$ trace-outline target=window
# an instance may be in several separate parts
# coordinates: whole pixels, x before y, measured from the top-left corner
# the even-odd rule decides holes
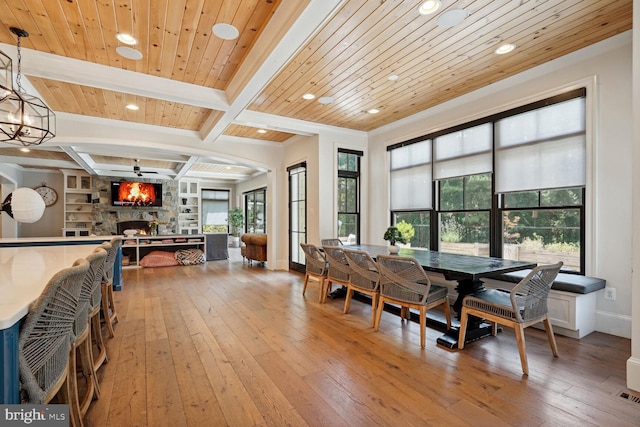
[[[201,189],[202,218],[202,231],[205,233],[228,233],[229,231],[227,218],[229,209],[229,190],[221,190]]]
[[[362,152],[349,150],[338,149],[338,178],[337,187],[338,201],[338,236],[344,243],[358,243],[360,239],[360,160],[363,154]]]
[[[439,232],[438,249],[443,252],[458,253],[479,256],[490,256],[491,194],[491,174],[482,174],[444,179],[438,182],[439,206],[438,214]]]
[[[266,233],[266,188],[252,191],[244,194],[245,200],[245,217],[246,221],[245,228],[248,233],[258,233],[262,234]]]
[[[405,220],[422,229],[411,241],[412,246],[424,248],[424,236],[429,236],[430,247],[442,251],[500,257],[545,263],[563,261],[566,269],[584,273],[586,157],[586,89],[582,88],[547,99],[388,147],[390,154],[391,215],[395,224]]]
[[[432,143],[431,139],[420,139],[397,147],[390,151],[390,203],[392,214],[392,223],[396,225],[404,221],[413,227],[413,235],[407,243],[410,247],[425,248],[430,248],[431,230],[431,217],[433,204],[432,197],[432,169],[431,165],[432,155],[431,151]]]
[[[503,257],[509,259],[515,259],[543,263],[563,261],[563,270],[581,271],[581,267],[584,263],[581,249],[583,238],[582,234],[584,217],[584,187],[526,192],[504,194],[501,198],[502,241]]]

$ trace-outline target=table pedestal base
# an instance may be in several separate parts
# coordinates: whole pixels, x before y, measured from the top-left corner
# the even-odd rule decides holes
[[[471,329],[468,328],[465,338],[465,345],[471,342],[492,335],[492,325],[483,322],[479,325]],[[452,327],[443,335],[437,339],[437,344],[448,349],[458,349],[459,327]]]

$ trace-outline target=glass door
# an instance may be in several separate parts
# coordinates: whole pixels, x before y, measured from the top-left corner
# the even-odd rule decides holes
[[[289,240],[290,244],[289,257],[289,269],[301,272],[305,272],[305,261],[304,254],[299,243],[306,243],[306,161],[288,168],[289,194]]]

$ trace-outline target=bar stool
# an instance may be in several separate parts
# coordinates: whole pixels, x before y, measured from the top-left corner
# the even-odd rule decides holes
[[[91,326],[91,331],[93,342],[95,345],[95,351],[93,351],[94,371],[97,371],[102,365],[108,361],[107,351],[102,332],[101,322],[102,298],[102,280],[104,273],[104,269],[109,252],[113,246],[108,242],[103,242],[100,246],[101,250],[105,251],[105,256],[101,267],[99,273],[95,275],[89,303],[89,319]]]
[[[70,416],[75,426],[82,426],[82,420],[79,413],[78,402],[73,397],[71,372],[69,366],[72,333],[80,295],[84,278],[89,268],[89,263],[81,258],[71,267],[60,270],[51,278],[40,296],[30,310],[20,330],[18,343],[19,351],[20,391],[22,403],[45,404],[51,402],[56,395],[65,403],[70,403]]]
[[[84,277],[73,327],[69,364],[70,374],[74,380],[72,384],[72,390],[74,397],[78,401],[80,416],[84,418],[93,398],[99,398],[100,390],[93,358],[91,329],[89,321],[91,297],[96,277],[102,278],[102,272],[107,253],[104,249],[98,248],[85,259],[90,265]],[[78,352],[80,357],[80,372],[86,381],[85,393],[80,396],[78,383],[80,379],[78,375],[77,356]]]
[[[115,237],[109,242],[112,246],[108,253],[104,268],[101,288],[102,292],[102,314],[108,330],[110,337],[115,337],[113,325],[118,322],[118,317],[115,305],[113,289],[114,266],[116,257],[122,238],[120,237]]]

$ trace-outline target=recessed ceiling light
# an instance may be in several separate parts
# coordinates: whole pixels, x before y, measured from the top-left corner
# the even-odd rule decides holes
[[[429,0],[424,2],[419,6],[418,10],[420,14],[425,15],[432,14],[436,12],[439,8],[441,4],[440,1],[436,0]]]
[[[399,76],[395,74],[390,74],[392,75],[388,76],[388,80],[390,81],[394,81],[398,80]]]
[[[467,11],[463,9],[451,9],[441,14],[437,19],[437,24],[443,28],[447,28],[455,26],[463,22],[468,15]]]
[[[315,97],[315,95],[311,93],[307,93],[303,95],[302,98],[306,100],[313,100]]]
[[[370,114],[375,114],[379,113],[379,110],[377,109],[371,109],[367,111]]]
[[[30,149],[26,147],[24,147],[20,148],[21,153],[22,152],[26,152],[25,153],[32,151]]]
[[[135,45],[139,42],[136,38],[131,35],[124,33],[117,33],[116,36],[117,40],[125,44],[130,45]]]
[[[142,58],[143,56],[141,52],[137,50],[130,47],[124,46],[120,46],[116,48],[116,52],[123,57],[129,59],[134,60],[138,60]]]
[[[515,44],[513,44],[507,43],[509,44],[504,44],[495,49],[494,53],[500,55],[512,52],[515,48]]]
[[[329,96],[326,96],[318,98],[318,102],[321,104],[329,104],[333,102],[334,102],[334,98]]]
[[[261,134],[263,134],[267,133],[267,130],[263,129],[258,129],[257,132]]]
[[[139,110],[139,106],[138,106],[134,104],[127,104],[125,108],[129,110],[135,111]]]
[[[239,37],[239,32],[237,28],[230,24],[224,23],[218,23],[214,25],[213,24],[212,29],[213,33],[218,37],[225,40],[233,40]]]

